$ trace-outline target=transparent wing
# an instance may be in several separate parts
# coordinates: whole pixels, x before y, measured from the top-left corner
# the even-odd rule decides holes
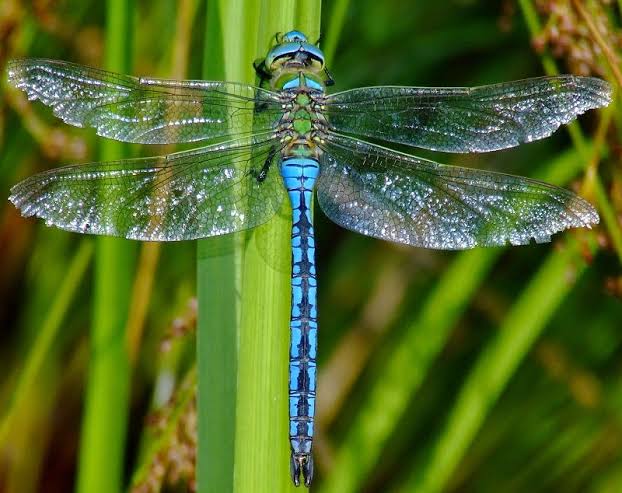
[[[23,215],[43,218],[47,223],[69,231],[116,236],[139,240],[156,241],[187,240],[219,235],[254,227],[268,220],[279,208],[285,194],[278,170],[279,155],[272,140],[246,145],[235,141],[158,157],[70,166],[44,172],[30,177],[13,187],[10,199],[21,211]],[[265,164],[273,160],[269,169]]]
[[[539,242],[550,241],[550,235],[568,228],[589,226],[599,222],[598,214],[589,203],[569,191],[539,181],[498,173],[443,165],[342,136],[331,135],[324,145],[324,153],[321,159],[321,173],[317,187],[319,205],[329,218],[343,227],[370,236],[415,246],[438,249],[464,249],[477,246],[516,245],[529,243],[532,238]]]
[[[121,141],[137,143],[158,144],[189,142],[226,136],[238,136],[249,133],[251,126],[258,132],[270,130],[282,113],[276,93],[242,84],[204,81],[179,81],[126,76],[62,61],[39,59],[23,59],[9,62],[7,70],[9,83],[27,93],[30,100],[38,99],[53,109],[55,115],[71,125],[95,128],[99,135]]]
[[[452,152],[482,152],[502,149],[549,136],[561,125],[570,122],[578,115],[590,109],[606,106],[611,101],[611,87],[602,79],[564,75],[557,77],[543,77],[471,88],[430,88],[385,86],[355,89],[328,96],[325,103],[325,109],[330,125],[338,132],[356,134],[433,150]]]

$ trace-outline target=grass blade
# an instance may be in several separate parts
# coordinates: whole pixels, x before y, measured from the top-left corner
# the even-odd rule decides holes
[[[128,302],[131,296],[135,245],[126,240],[104,237],[96,239],[95,282],[93,316],[91,335],[91,354],[80,445],[77,489],[78,493],[108,493],[122,490],[125,448],[130,386],[130,367],[125,331],[129,307]],[[109,0],[107,4],[106,48],[105,69],[129,74],[133,33],[134,1]],[[123,144],[111,141],[101,141],[101,160],[113,160],[123,157]]]
[[[487,415],[516,369],[576,281],[585,270],[586,265],[578,245],[572,244],[561,250],[555,250],[550,254],[511,309],[494,340],[485,348],[465,382],[446,424],[432,449],[424,466],[407,483],[403,490],[429,493],[443,491],[455,469]],[[573,271],[573,282],[566,281],[569,271]]]
[[[269,267],[257,248],[256,239],[259,233],[274,257],[289,259],[290,217],[285,210],[258,231],[250,232],[243,243],[240,235],[200,241],[198,248],[198,288],[199,314],[198,337],[199,433],[198,479],[200,492],[245,491],[267,492],[282,491],[290,487],[287,430],[287,360],[289,336],[287,328],[290,298],[289,275]],[[320,2],[316,0],[295,4],[288,1],[245,1],[239,2],[208,2],[205,76],[255,84],[255,74],[251,62],[265,54],[276,32],[284,32],[295,27],[316,36],[319,32]]]
[[[6,443],[7,434],[11,428],[15,413],[19,411],[26,402],[28,389],[32,387],[37,376],[43,367],[46,356],[55,340],[69,306],[75,295],[88,267],[93,251],[93,242],[85,239],[80,245],[69,265],[65,278],[59,287],[57,295],[42,326],[26,360],[17,382],[15,390],[9,403],[7,412],[0,424],[0,443]]]
[[[278,271],[267,264],[257,247],[259,237],[265,239],[262,248],[274,253],[275,258],[290,258],[291,215],[285,203],[283,211],[267,224],[250,233],[244,261],[240,341],[237,415],[236,466],[235,491],[247,491],[268,492],[293,490],[289,473],[289,457],[287,401],[288,393],[287,389],[289,332],[290,287],[289,272]],[[273,0],[264,0],[261,4],[261,17],[263,21],[259,30],[256,57],[264,56],[276,33],[297,28],[312,37],[319,34],[320,1],[293,2]]]
[[[239,235],[222,236],[197,241],[197,297],[198,307],[197,330],[197,400],[198,415],[197,488],[199,493],[233,491],[236,392],[237,386],[237,353],[239,322],[239,300],[240,280],[239,269],[241,262]],[[223,48],[223,28],[221,20],[223,1],[208,1],[206,7],[207,14],[204,48],[203,75],[205,79],[223,80],[225,76],[225,58]]]

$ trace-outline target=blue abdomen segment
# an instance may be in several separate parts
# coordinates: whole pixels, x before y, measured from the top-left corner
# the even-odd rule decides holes
[[[281,174],[288,192],[292,208],[292,272],[291,287],[292,291],[290,328],[291,332],[289,373],[289,410],[290,420],[289,433],[292,456],[291,460],[292,478],[295,484],[299,486],[301,473],[306,486],[310,485],[313,474],[313,463],[311,454],[314,423],[316,387],[317,319],[316,295],[317,291],[314,232],[312,223],[311,204],[314,186],[319,173],[319,165],[316,160],[307,158],[284,158],[281,167]]]

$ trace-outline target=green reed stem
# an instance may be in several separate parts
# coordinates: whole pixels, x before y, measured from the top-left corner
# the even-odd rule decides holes
[[[219,493],[223,491],[233,491],[236,391],[237,385],[237,353],[239,322],[239,294],[241,283],[239,272],[241,257],[239,235],[229,235],[222,237],[209,238],[197,242],[197,293],[198,309],[197,332],[197,396],[198,416],[197,485],[199,493]],[[225,1],[207,1],[207,10],[203,68],[203,78],[223,81],[225,74],[225,57],[223,49],[223,26],[221,22],[221,9],[226,8]]]
[[[198,335],[199,435],[198,480],[200,493],[230,491],[277,492],[289,490],[289,446],[287,438],[287,375],[289,335],[288,324],[290,297],[289,272],[270,267],[258,248],[257,238],[261,237],[261,251],[268,251],[278,264],[289,264],[291,218],[284,203],[284,209],[270,222],[247,234],[200,241],[198,248],[198,286],[199,312]],[[276,33],[296,28],[312,36],[319,36],[320,1],[251,0],[208,2],[204,76],[254,84],[256,78],[251,62],[265,55]]]
[[[497,335],[484,349],[466,380],[450,413],[447,422],[426,458],[424,465],[406,484],[402,491],[414,491],[422,493],[434,493],[443,491],[488,414],[517,368],[562,302],[585,270],[586,264],[581,254],[581,245],[570,242],[564,249],[552,251],[515,303],[500,328]],[[573,275],[572,283],[567,280],[569,270]]]
[[[107,493],[123,491],[124,456],[130,389],[130,367],[126,342],[125,330],[132,287],[135,251],[135,245],[128,241],[115,238],[104,237],[96,239],[95,279],[93,315],[91,334],[91,354],[84,409],[79,457],[77,488],[78,493]],[[106,38],[105,69],[129,74],[131,67],[134,2],[123,0],[108,0],[106,7]],[[112,160],[124,157],[123,144],[111,141],[101,141],[100,160]]]
[[[6,443],[7,434],[10,430],[16,415],[25,404],[29,390],[33,385],[43,366],[44,361],[56,339],[66,313],[77,292],[93,254],[93,242],[89,240],[83,240],[70,263],[65,276],[58,287],[57,294],[45,319],[34,341],[34,345],[25,360],[24,367],[18,378],[14,393],[9,403],[8,409],[0,424],[0,443]]]
[[[333,61],[336,50],[339,37],[344,25],[346,16],[350,5],[350,0],[337,0],[333,3],[333,7],[328,18],[328,26],[324,37],[325,41],[323,45],[323,49],[326,59],[329,64]]]
[[[289,269],[280,271],[268,264],[259,249],[259,238],[263,239],[261,248],[275,258],[287,259],[284,265],[289,265],[290,255],[291,215],[287,204],[283,204],[282,212],[268,223],[250,234],[244,262],[244,288],[242,292],[242,307],[239,370],[239,388],[236,424],[239,438],[236,442],[236,470],[235,491],[280,492],[292,489],[289,471],[288,414],[288,392],[287,387],[289,334],[288,325],[291,295]],[[276,33],[297,28],[312,37],[319,34],[320,1],[296,3],[276,0],[263,0],[261,4],[261,22],[257,37],[258,41],[256,57],[264,56]]]

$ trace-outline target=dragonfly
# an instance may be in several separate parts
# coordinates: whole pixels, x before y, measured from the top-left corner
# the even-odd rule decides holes
[[[534,78],[469,88],[383,86],[359,88],[328,94],[327,87],[334,84],[321,49],[298,30],[277,35],[264,59],[255,63],[258,86],[219,81],[181,81],[121,75],[62,61],[26,58],[8,63],[8,81],[34,101],[38,99],[69,125],[94,128],[99,136],[139,144],[168,144],[207,141],[205,147],[153,157],[67,166],[34,175],[12,187],[10,199],[24,216],[41,217],[47,224],[71,231],[147,241],[192,240],[243,231],[268,222],[288,199],[291,210],[291,304],[289,366],[289,430],[291,478],[296,486],[311,484],[314,472],[312,452],[317,376],[317,286],[312,205],[314,194],[325,216],[344,228],[376,238],[423,248],[457,250],[483,246],[521,245],[549,241],[552,234],[571,228],[591,227],[600,221],[593,205],[570,191],[539,181],[496,172],[444,165],[378,145],[370,140],[453,153],[491,152],[544,138],[586,111],[608,105],[613,94],[608,83],[598,78],[567,75]]]

